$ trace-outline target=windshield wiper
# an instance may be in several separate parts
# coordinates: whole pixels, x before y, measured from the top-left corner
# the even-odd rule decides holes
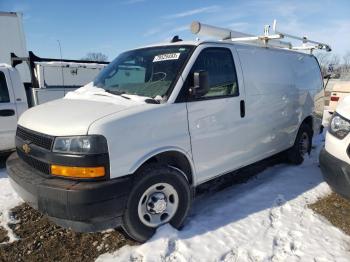
[[[119,95],[125,94],[125,92],[124,91],[114,90],[105,89],[105,91],[112,94]]]
[[[108,93],[112,93],[111,94],[120,96],[126,99],[130,100],[130,98],[128,97],[123,96],[124,93],[125,95],[125,92],[124,91],[110,90],[106,89],[105,91]]]
[[[160,101],[157,100],[153,98],[149,98],[145,99],[145,102],[149,104],[160,104]]]

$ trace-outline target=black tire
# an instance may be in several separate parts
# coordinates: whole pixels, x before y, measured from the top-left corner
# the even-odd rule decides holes
[[[302,140],[307,138],[308,142],[306,153],[310,154],[312,146],[312,139],[313,133],[312,129],[309,124],[303,123],[300,127],[294,143],[293,147],[288,150],[287,153],[287,161],[292,164],[297,165],[299,165],[303,163],[305,154],[304,155],[301,148]],[[304,137],[307,136],[306,138]]]
[[[160,183],[167,183],[173,187],[178,195],[178,203],[179,203],[174,215],[169,222],[174,227],[178,229],[182,226],[190,208],[192,199],[189,183],[182,173],[175,168],[164,165],[156,165],[149,165],[136,174],[134,185],[129,196],[126,209],[123,216],[123,223],[122,227],[129,237],[139,242],[144,242],[150,238],[155,232],[156,228],[150,227],[144,224],[139,217],[138,212],[138,208],[139,202],[145,191],[153,185]]]

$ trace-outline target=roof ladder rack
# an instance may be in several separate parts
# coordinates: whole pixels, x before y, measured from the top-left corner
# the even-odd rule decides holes
[[[222,40],[229,40],[233,42],[248,42],[268,46],[286,49],[297,50],[310,51],[311,54],[314,49],[324,50],[328,52],[331,51],[331,47],[327,44],[308,39],[307,37],[300,37],[278,31],[276,27],[276,19],[273,23],[273,28],[274,34],[270,34],[270,25],[265,25],[264,30],[264,34],[259,36],[255,36],[223,28],[216,27],[209,25],[203,24],[199,22],[195,21],[191,24],[191,29],[192,33],[202,35],[213,36],[218,37]],[[280,39],[284,39],[289,38],[302,41],[302,46],[293,46],[291,42],[280,41]],[[313,44],[308,46],[308,43]]]
[[[314,49],[324,50],[328,52],[332,51],[330,45],[316,41],[308,39],[306,36],[300,37],[285,33],[281,32],[277,30],[277,22],[278,21],[274,20],[273,25],[273,30],[275,34],[279,34],[280,35],[284,38],[287,37],[293,39],[302,41],[302,45],[293,47],[293,45],[291,49],[296,50],[310,50],[311,54]],[[314,44],[312,45],[307,45],[307,43]]]

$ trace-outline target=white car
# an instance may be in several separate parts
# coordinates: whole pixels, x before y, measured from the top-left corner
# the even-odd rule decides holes
[[[69,94],[64,98],[35,107],[25,112],[19,120],[16,139],[17,152],[7,160],[7,170],[13,186],[24,200],[60,225],[79,231],[94,231],[120,226],[133,238],[139,241],[146,241],[159,226],[168,222],[178,229],[183,223],[190,208],[196,187],[203,183],[284,151],[291,163],[302,164],[305,155],[310,152],[313,133],[318,131],[321,121],[315,117],[314,98],[323,88],[323,81],[317,59],[312,55],[270,46],[224,41],[177,41],[131,50],[121,54],[90,84]]]
[[[322,125],[326,127],[329,127],[330,120],[338,104],[342,102],[344,98],[348,96],[350,93],[350,81],[348,80],[338,80],[334,85],[331,92],[328,93],[330,93],[329,100],[327,100],[324,109],[323,116]]]
[[[348,96],[339,103],[330,121],[330,124],[326,136],[325,148],[321,151],[319,160],[322,172],[325,180],[335,192],[350,200],[350,134],[349,136],[350,128],[350,97]]]

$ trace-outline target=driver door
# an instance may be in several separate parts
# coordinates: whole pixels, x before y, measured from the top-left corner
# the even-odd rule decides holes
[[[238,168],[248,161],[247,157],[249,150],[249,142],[245,135],[246,130],[244,92],[243,81],[239,81],[236,75],[242,76],[238,62],[238,57],[234,59],[235,51],[225,47],[215,48],[208,47],[201,51],[191,69],[186,82],[192,87],[191,79],[195,71],[204,70],[208,72],[209,84],[209,92],[200,98],[191,98],[187,104],[190,138],[191,136],[192,152],[194,161],[197,172],[197,183],[202,183],[210,179]],[[235,69],[239,67],[239,71]]]

